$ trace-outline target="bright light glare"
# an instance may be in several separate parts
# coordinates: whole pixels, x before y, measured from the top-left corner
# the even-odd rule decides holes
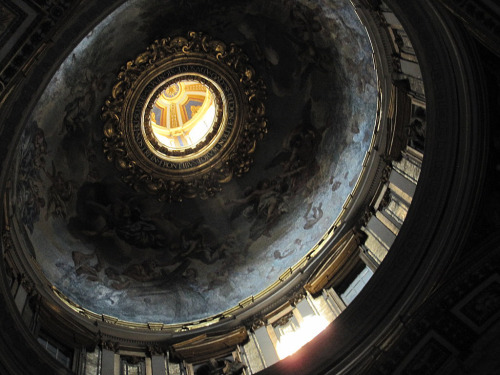
[[[197,144],[207,133],[213,124],[215,116],[215,104],[212,104],[202,118],[199,119],[197,123],[192,129],[189,134],[189,138],[192,144]]]
[[[195,145],[202,140],[204,136],[208,133],[212,126],[216,115],[215,110],[215,103],[211,103],[213,104],[208,108],[206,112],[200,119],[196,120],[196,123],[191,130],[187,131],[183,133],[184,138],[187,143],[187,146],[191,146]],[[175,149],[180,148],[176,143],[176,137],[166,136],[163,135],[158,132],[154,126],[153,128],[153,132],[156,138],[164,145]]]
[[[294,353],[304,345],[310,341],[327,327],[328,321],[321,316],[315,315],[311,315],[304,317],[303,321],[299,328],[295,331],[284,334],[278,341],[276,349],[279,358],[282,359]]]

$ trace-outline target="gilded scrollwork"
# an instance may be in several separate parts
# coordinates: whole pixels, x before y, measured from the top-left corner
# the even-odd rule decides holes
[[[252,156],[258,142],[267,132],[267,121],[265,117],[265,86],[249,63],[249,58],[234,44],[228,45],[200,32],[189,32],[187,36],[171,37],[155,41],[141,54],[121,68],[117,81],[103,107],[101,116],[105,123],[103,145],[106,158],[123,172],[123,180],[136,189],[155,195],[159,200],[180,201],[185,198],[199,197],[203,199],[214,195],[221,190],[221,185],[247,172],[253,161]],[[149,124],[149,114],[144,115],[144,108],[151,108],[151,97],[157,93],[159,87],[194,74],[200,82],[213,82],[222,92],[223,99],[218,99],[220,106],[225,112],[220,121],[227,121],[220,126],[216,141],[206,140],[191,151],[195,156],[189,158],[184,156],[187,152],[169,152],[155,143],[144,123]]]

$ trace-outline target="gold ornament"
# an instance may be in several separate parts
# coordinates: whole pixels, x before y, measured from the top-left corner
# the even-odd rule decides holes
[[[248,57],[234,44],[227,45],[202,33],[189,32],[187,37],[176,37],[157,40],[135,59],[128,62],[122,67],[110,96],[102,107],[102,118],[104,122],[104,151],[106,158],[120,170],[124,181],[138,190],[154,194],[159,200],[180,201],[184,198],[199,197],[203,199],[210,197],[221,190],[221,184],[229,182],[233,176],[240,176],[249,170],[256,144],[267,132],[267,121],[265,117],[265,86],[248,62]],[[166,142],[161,142],[152,130],[159,120],[153,111],[153,105],[163,92],[167,96],[180,93],[171,92],[177,83],[194,81],[207,89],[213,102],[213,121],[203,120],[206,132],[190,145],[182,143],[180,147],[172,147]],[[182,129],[174,135],[185,135]],[[190,123],[189,130],[194,127]]]

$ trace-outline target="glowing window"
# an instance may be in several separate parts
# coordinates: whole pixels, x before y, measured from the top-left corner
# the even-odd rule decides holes
[[[276,349],[279,359],[283,359],[288,356],[294,353],[304,345],[310,341],[327,327],[328,321],[320,315],[310,315],[303,318],[303,321],[298,328],[290,327],[290,329],[282,335],[276,346]]]
[[[203,141],[213,128],[216,116],[216,106],[213,93],[206,85],[200,82],[192,80],[183,80],[171,84],[163,90],[155,101],[150,113],[150,121],[153,134],[160,143],[172,150],[180,150],[193,147]]]

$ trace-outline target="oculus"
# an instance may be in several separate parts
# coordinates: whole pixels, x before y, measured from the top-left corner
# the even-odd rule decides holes
[[[151,95],[147,89],[141,96],[138,104],[137,111],[142,109],[140,125],[136,120],[136,129],[140,126],[142,132],[135,137],[138,144],[142,144],[140,137],[144,139],[149,150],[163,160],[154,161],[167,168],[189,169],[202,164],[207,154],[214,155],[221,147],[217,146],[218,141],[224,140],[224,132],[234,128],[235,106],[231,105],[234,101],[234,96],[231,91],[227,91],[227,96],[224,90],[232,90],[229,86],[221,85],[203,76],[198,66],[189,64],[183,67],[191,69],[192,73],[175,75],[154,89]],[[142,97],[146,98],[144,106]],[[149,151],[144,154],[149,155]]]
[[[180,150],[194,147],[205,139],[208,134],[213,130],[215,122],[217,107],[215,99],[215,95],[208,86],[195,80],[183,80],[171,84],[158,95],[149,112],[150,121],[146,125],[159,143],[171,150]]]
[[[265,97],[265,85],[248,62],[248,57],[234,44],[228,45],[201,33],[191,32],[185,37],[176,37],[157,40],[135,59],[122,67],[112,91],[101,112],[104,122],[104,151],[107,159],[123,172],[123,180],[138,190],[142,190],[155,195],[161,200],[180,201],[184,198],[202,197],[207,198],[221,190],[221,185],[249,170],[257,143],[267,132],[264,101]]]

